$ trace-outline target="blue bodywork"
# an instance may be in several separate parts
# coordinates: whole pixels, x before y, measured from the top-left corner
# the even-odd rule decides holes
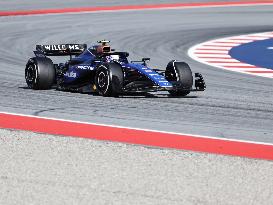
[[[127,57],[119,53],[115,53],[115,52],[107,54],[103,60],[97,59],[95,54],[92,53],[92,46],[76,57],[71,59],[67,64],[68,68],[66,72],[63,77],[63,81],[65,85],[78,84],[82,81],[83,78],[90,77],[95,73],[96,68],[104,62],[109,62],[116,61],[121,65],[124,70],[135,70],[140,74],[145,76],[149,79],[156,85],[163,88],[172,88],[173,86],[163,75],[155,71],[154,69],[150,68],[143,64],[139,63],[129,63]],[[120,58],[118,59],[113,59],[113,56]]]
[[[168,81],[166,80],[164,76],[157,73],[157,72],[150,68],[141,64],[137,64],[129,63],[124,65],[125,68],[129,68],[137,70],[140,73],[146,76],[155,83],[159,86],[162,87],[167,87],[172,88],[172,84]]]
[[[54,86],[58,90],[77,92],[85,92],[97,93],[103,96],[118,96],[122,94],[138,92],[144,93],[162,91],[168,91],[171,96],[186,96],[192,91],[204,91],[206,87],[205,81],[200,73],[195,73],[193,77],[189,64],[184,62],[172,60],[167,63],[166,67],[162,69],[147,67],[147,62],[151,58],[142,58],[141,60],[129,62],[127,58],[130,54],[126,52],[117,52],[111,48],[108,40],[100,40],[98,44],[88,48],[86,44],[76,44],[36,45],[35,58],[30,58],[26,65],[25,72],[25,78],[29,88],[36,89],[49,89]],[[55,64],[48,56],[70,56],[70,59],[64,63]]]
[[[94,61],[95,57],[92,53],[87,50],[86,49],[83,53],[76,57],[71,59],[72,62],[75,62],[75,64],[68,64],[68,69],[64,75],[63,77],[64,83],[65,84],[74,84],[78,82],[79,80],[80,79],[87,75],[92,71],[94,71],[96,67],[96,63]]]

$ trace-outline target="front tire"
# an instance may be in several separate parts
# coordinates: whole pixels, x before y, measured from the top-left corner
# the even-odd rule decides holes
[[[55,71],[53,63],[50,58],[35,57],[30,59],[29,60],[26,65],[25,72],[25,76],[26,82],[29,88],[37,90],[41,90],[50,89],[54,83],[55,81]]]
[[[121,92],[122,94],[123,82],[123,73],[122,68],[119,64],[115,63],[110,63],[102,65],[96,70],[95,82],[96,88],[99,94],[103,96],[118,96]]]
[[[170,62],[169,62],[166,68],[165,76],[168,81],[176,83],[174,82],[176,82],[180,84],[178,89],[176,90],[171,90],[169,91],[170,95],[175,96],[185,96],[189,94],[191,89],[192,89],[193,83],[193,81],[192,72],[188,64],[184,62],[180,62],[172,61]]]

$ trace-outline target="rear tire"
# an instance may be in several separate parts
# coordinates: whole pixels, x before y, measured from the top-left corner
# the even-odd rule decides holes
[[[26,65],[25,72],[25,76],[26,82],[29,88],[37,90],[41,90],[50,89],[54,83],[55,81],[55,71],[53,63],[51,59],[42,57],[36,57],[29,59],[29,60]]]
[[[115,63],[107,63],[109,64],[102,65],[97,69],[95,78],[95,82],[96,88],[99,94],[103,96],[118,96],[121,92],[122,94],[123,82],[123,72],[122,68],[119,64]]]
[[[181,85],[181,89],[173,90],[171,90],[169,91],[170,95],[175,96],[185,96],[189,94],[191,89],[193,85],[193,81],[192,72],[188,64],[184,62],[180,62],[172,61],[170,62],[169,62],[166,68],[165,76],[168,81],[173,82],[179,82]]]

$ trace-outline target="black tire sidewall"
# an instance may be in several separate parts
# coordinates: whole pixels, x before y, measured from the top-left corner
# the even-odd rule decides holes
[[[174,61],[169,62],[166,69],[166,73],[172,73],[172,79],[165,78],[170,81],[176,81],[181,83],[181,90],[170,90],[169,93],[174,96],[185,96],[190,93],[190,89],[191,89],[193,85],[193,81],[192,72],[188,64],[184,62],[179,62],[172,60]]]
[[[174,69],[175,67],[177,74],[178,72],[178,77],[177,81],[179,81],[183,84],[183,88],[190,89],[192,88],[193,82],[192,72],[188,64],[184,62],[174,62]]]
[[[28,87],[34,89],[38,90],[49,89],[51,88],[55,81],[55,71],[54,66],[52,60],[48,58],[35,57],[30,59],[29,59],[28,63],[27,63],[25,72],[25,76],[26,78],[27,70],[30,67],[28,66],[33,66],[35,70],[35,78],[32,82],[28,82],[27,80]]]
[[[122,93],[123,81],[123,71],[121,65],[117,63],[109,63],[107,64],[106,64],[99,66],[96,72],[95,81],[96,86],[99,94],[103,96],[111,96],[115,97]],[[102,72],[107,75],[107,79],[109,84],[107,88],[105,89],[101,88],[98,83],[98,78],[101,72]]]

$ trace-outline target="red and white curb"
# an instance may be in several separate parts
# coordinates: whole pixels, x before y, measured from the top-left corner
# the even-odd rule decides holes
[[[273,144],[267,143],[246,141],[240,140],[219,138],[215,137],[170,132],[166,132],[154,130],[142,129],[101,124],[75,121],[26,115],[0,112],[0,129],[15,129],[49,134],[83,138],[109,141],[157,147],[166,148],[171,148],[176,149],[210,153],[245,157],[269,160],[273,160]]]
[[[81,13],[102,12],[125,11],[148,10],[172,9],[185,9],[200,8],[221,7],[225,7],[248,6],[258,6],[273,5],[273,0],[248,0],[242,1],[238,1],[224,2],[205,2],[183,3],[178,3],[156,4],[134,5],[107,6],[95,7],[87,7],[71,8],[47,9],[29,10],[7,11],[0,11],[0,16],[12,16],[33,15],[42,15],[53,14],[76,13]]]
[[[233,47],[259,40],[264,40],[268,39],[273,38],[273,32],[266,32],[262,33],[256,33],[252,34],[235,36],[224,38],[212,40],[196,45],[190,48],[188,52],[188,55],[195,60],[208,65],[219,68],[227,70],[232,71],[258,76],[270,78],[273,78],[273,70],[267,69],[268,68],[257,67],[253,65],[238,61],[230,56],[229,52]]]

